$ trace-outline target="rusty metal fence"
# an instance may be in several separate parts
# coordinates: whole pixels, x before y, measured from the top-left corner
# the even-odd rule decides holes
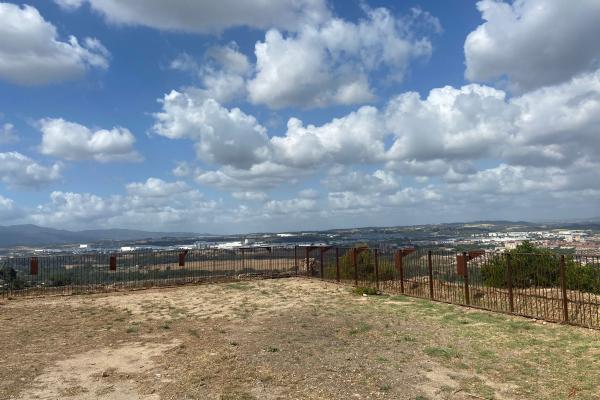
[[[364,247],[311,246],[279,247],[265,246],[233,249],[208,249],[28,257],[12,257],[0,262],[0,296],[21,296],[51,294],[74,294],[125,289],[253,278],[271,278],[295,276],[304,276],[423,298],[550,321],[566,323],[600,329],[600,256],[564,256],[548,253],[538,254],[488,253],[479,250],[465,253],[436,249],[417,249],[383,250]]]
[[[274,247],[265,246],[230,250],[213,248],[188,250],[164,251],[140,251],[109,254],[100,253],[25,257],[13,257],[0,261],[0,296],[25,296],[49,294],[75,294],[137,288],[253,278],[269,278],[289,276],[296,274],[297,269],[294,256],[294,248]]]
[[[556,322],[562,322],[592,328],[600,329],[600,257],[545,254],[486,253],[482,251],[459,253],[444,250],[406,249],[387,251],[365,248],[312,247],[303,249],[305,260],[301,265],[310,267],[302,271],[310,276],[328,280],[348,283],[361,287],[369,287],[388,293],[396,293],[450,303]]]

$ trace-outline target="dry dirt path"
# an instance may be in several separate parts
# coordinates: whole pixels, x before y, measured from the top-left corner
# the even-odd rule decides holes
[[[600,399],[600,332],[573,327],[532,322],[526,319],[477,311],[400,296],[356,296],[348,287],[312,280],[295,278],[180,287],[98,295],[7,300],[0,303],[0,399],[401,399]]]

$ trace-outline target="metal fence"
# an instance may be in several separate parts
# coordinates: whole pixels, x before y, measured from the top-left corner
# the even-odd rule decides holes
[[[372,288],[389,293],[395,293],[512,314],[600,329],[600,256],[562,256],[548,253],[540,254],[488,253],[481,251],[461,253],[436,249],[405,249],[384,251],[363,247],[304,246],[290,247],[269,247],[265,246],[228,250],[211,248],[185,251],[165,251],[8,258],[0,263],[0,296],[13,296],[51,294],[73,294],[124,289],[252,278],[272,278],[298,275]]]
[[[48,294],[74,294],[136,288],[252,278],[253,277],[270,278],[294,275],[297,271],[294,255],[294,248],[272,247],[265,246],[230,250],[213,248],[192,250],[129,252],[110,254],[99,253],[29,257],[12,257],[0,262],[0,296],[26,296]]]
[[[303,249],[305,260],[301,266],[309,266],[303,272],[310,276],[327,280],[350,283],[356,286],[373,288],[388,293],[397,293],[439,301],[535,318],[555,322],[560,322],[600,329],[600,256],[571,256],[552,254],[532,254],[486,253],[482,251],[459,253],[444,250],[410,249],[387,251],[363,248],[313,247]]]

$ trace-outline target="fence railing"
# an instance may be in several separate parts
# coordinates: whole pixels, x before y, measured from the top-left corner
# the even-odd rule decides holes
[[[399,293],[439,301],[535,318],[555,322],[560,322],[600,329],[600,257],[545,254],[486,253],[482,251],[459,253],[444,250],[410,249],[384,251],[364,248],[313,247],[303,249],[304,264],[309,267],[301,270],[311,276],[327,280],[349,283],[358,286],[375,288],[388,293]]]
[[[487,253],[480,251],[457,253],[452,251],[420,249],[382,250],[363,247],[306,246],[288,247],[264,247],[226,249],[213,248],[188,250],[48,256],[41,257],[12,257],[0,262],[0,296],[13,296],[47,294],[73,294],[133,288],[252,278],[272,278],[298,275],[374,288],[390,293],[396,293],[546,320],[600,329],[600,256],[563,256],[547,253],[539,254]]]
[[[294,254],[294,248],[274,247],[254,247],[231,250],[213,248],[188,250],[131,252],[108,254],[101,253],[26,257],[12,257],[0,262],[0,296],[17,296],[45,294],[72,294],[156,286],[161,286],[256,277],[273,277],[288,276],[296,273]]]

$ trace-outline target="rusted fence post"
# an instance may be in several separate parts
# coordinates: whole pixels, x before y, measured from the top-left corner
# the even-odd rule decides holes
[[[38,274],[39,263],[37,257],[31,257],[30,262],[30,275],[32,275],[33,276]]]
[[[340,274],[339,255],[339,249],[340,248],[336,247],[336,257],[336,278],[337,282],[340,282]]]
[[[561,254],[559,263],[560,273],[560,282],[562,295],[563,315],[563,320],[566,324],[569,322],[568,309],[568,301],[566,284],[565,269],[565,256]]]
[[[510,313],[514,313],[514,304],[513,281],[513,275],[512,262],[512,258],[511,254],[507,254],[506,256],[507,268],[507,284],[509,300],[509,309]]]
[[[400,284],[401,293],[404,294],[404,284],[403,263],[403,255],[401,250],[397,250],[395,256],[395,260],[396,268],[399,274]]]
[[[379,272],[378,253],[378,249],[374,249],[374,263],[375,273],[376,285],[376,289],[379,290]]]
[[[309,251],[310,253],[309,247],[306,247],[306,275],[309,276],[310,276],[309,269]]]
[[[464,287],[465,301],[466,305],[470,305],[470,299],[469,282],[468,261],[468,257],[466,252],[462,252],[462,259],[464,270]]]
[[[294,246],[294,264],[296,276],[298,273],[298,268],[299,270],[298,263],[297,250],[298,246]]]
[[[433,273],[432,253],[431,249],[428,252],[428,259],[427,257],[428,262],[428,266],[429,284],[429,290],[430,298],[433,299],[434,297]]]
[[[117,264],[117,260],[116,255],[111,255],[109,258],[109,270],[111,271],[115,271],[116,269]]]
[[[355,248],[352,249],[352,253],[353,257],[352,258],[354,270],[354,276],[355,286],[358,286],[358,276],[357,249]]]
[[[320,250],[320,276],[321,280],[324,280],[324,264],[323,266],[324,260],[324,250],[322,247]]]

